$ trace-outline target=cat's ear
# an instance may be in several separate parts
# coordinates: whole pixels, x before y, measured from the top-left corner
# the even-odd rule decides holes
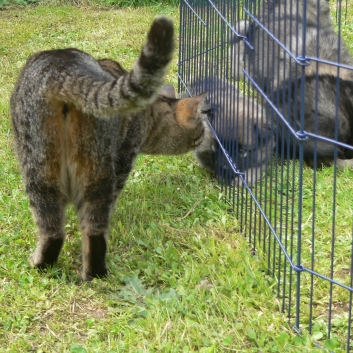
[[[191,98],[192,100],[193,98],[195,102],[198,106],[198,107],[200,110],[201,111],[202,106],[203,102],[205,99],[208,93],[208,91],[204,91],[206,92],[201,93],[198,95]]]
[[[176,112],[176,118],[179,125],[183,126],[187,126],[191,120],[195,119],[198,115],[197,112],[202,112],[203,108],[204,101],[206,97],[208,92],[204,92],[196,96],[189,98],[180,99],[177,105]]]
[[[166,84],[160,89],[159,94],[166,97],[171,98],[176,98],[176,94],[174,86],[170,84]]]
[[[203,112],[204,112],[205,108],[207,110],[209,109],[207,107],[211,106],[209,105],[204,103],[204,101],[208,93],[208,91],[206,91],[196,96],[192,97],[197,105],[197,110]]]

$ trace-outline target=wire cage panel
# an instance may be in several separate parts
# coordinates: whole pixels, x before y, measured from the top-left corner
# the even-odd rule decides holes
[[[180,2],[179,93],[193,95],[208,90],[208,98],[203,109],[210,125],[204,142],[196,152],[196,158],[219,182],[233,203],[236,218],[240,221],[241,231],[247,238],[254,253],[262,257],[268,273],[276,280],[276,290],[284,310],[297,332],[306,329],[311,333],[320,333],[320,342],[330,338],[340,347],[348,352],[351,348],[352,282],[353,189],[350,185],[353,175],[353,48],[353,41],[349,42],[347,14],[353,13],[353,4],[323,0],[288,0],[284,1],[254,0],[234,1],[189,0]]]

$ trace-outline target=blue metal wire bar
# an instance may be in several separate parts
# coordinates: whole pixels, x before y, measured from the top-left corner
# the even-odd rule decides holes
[[[335,140],[319,135],[317,135],[314,133],[306,132],[306,131],[304,132],[307,137],[311,137],[315,139],[323,141],[334,144],[334,145],[339,146],[346,149],[353,150],[353,146],[351,145],[346,144],[339,141]],[[298,134],[298,133],[299,132],[295,133]]]
[[[203,20],[193,8],[186,0],[183,0],[183,1],[189,8],[194,14],[203,25],[207,27],[207,23],[203,21]]]
[[[243,71],[245,75],[256,89],[262,96],[271,107],[281,119],[288,129],[291,132],[294,137],[298,137],[297,133],[292,127],[274,103],[270,100],[266,94],[255,81],[245,69],[243,69]]]
[[[309,56],[305,56],[305,59],[310,61],[319,62],[317,63],[322,63],[333,66],[346,69],[351,70],[353,71],[353,67],[351,66],[339,63],[326,60],[319,58],[317,58]]]
[[[211,0],[208,0],[209,4],[214,8],[216,12],[219,16],[224,22],[238,38],[242,38],[249,48],[253,50],[254,49],[248,40],[249,39],[245,36],[239,34],[234,28],[227,20],[222,14],[219,10]]]
[[[192,56],[187,58],[188,59],[180,60],[177,65],[179,66],[186,62],[191,61],[191,60],[201,56],[208,53],[209,52],[213,50],[214,50],[218,49],[226,44],[226,42],[224,43],[222,43],[212,48],[209,48],[204,51]]]
[[[308,60],[303,56],[297,56],[295,55],[278,39],[255,17],[246,9],[244,8],[245,13],[260,27],[278,44],[281,48],[285,50],[290,57],[298,64],[302,66],[306,66],[310,64]]]
[[[309,273],[317,277],[325,280],[329,282],[330,283],[334,284],[348,290],[349,291],[353,293],[353,288],[350,287],[346,285],[321,274],[317,272],[305,267],[305,266],[300,265],[298,266],[294,266],[298,268],[297,269],[293,268],[297,271],[303,272],[304,271]]]

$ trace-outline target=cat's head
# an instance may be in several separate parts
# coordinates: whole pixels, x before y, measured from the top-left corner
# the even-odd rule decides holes
[[[202,109],[204,100],[207,94],[207,91],[194,97],[182,98],[178,99],[173,86],[169,84],[163,87],[160,91],[157,99],[152,106],[151,117],[153,121],[153,125],[142,148],[142,153],[153,154],[170,154],[168,155],[182,154],[195,149],[200,145],[204,137],[205,125],[205,117],[202,116]]]
[[[187,130],[196,128],[200,125],[200,121],[205,121],[204,117],[202,117],[202,113],[204,113],[205,109],[205,104],[204,102],[208,92],[204,92],[198,95],[192,97],[178,98],[176,97],[176,93],[174,87],[170,84],[166,84],[168,85],[163,86],[159,93],[161,97],[166,98],[170,98],[169,103],[171,107],[173,107],[174,116],[179,126]],[[195,141],[195,144],[199,145],[202,141]]]

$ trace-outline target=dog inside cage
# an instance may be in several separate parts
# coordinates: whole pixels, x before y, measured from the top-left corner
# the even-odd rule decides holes
[[[250,185],[260,180],[266,169],[266,165],[272,161],[272,153],[288,153],[293,160],[302,153],[304,161],[314,169],[334,163],[339,166],[353,166],[351,145],[353,145],[353,59],[340,34],[335,31],[328,0],[288,1],[248,1],[227,3],[213,2],[228,19],[218,20],[211,11],[204,13],[209,22],[208,30],[196,25],[189,35],[188,51],[195,51],[183,54],[194,59],[181,65],[188,73],[185,83],[190,91],[199,92],[201,86],[209,91],[207,114],[220,142],[234,163],[235,173],[219,151],[219,144],[211,131],[196,154],[197,159],[211,174],[226,177],[231,184],[239,171],[243,172]],[[202,1],[195,1],[194,7],[200,6],[200,13],[204,12]],[[246,84],[252,88],[255,94],[244,88]]]
[[[336,141],[353,146],[353,71],[345,67],[353,65],[353,59],[341,37],[335,32],[328,1],[309,0],[305,4],[301,1],[263,1],[257,8],[257,19],[260,24],[246,20],[239,20],[234,26],[252,44],[253,50],[249,50],[245,43],[232,39],[232,57],[236,61],[238,49],[242,54],[239,63],[232,67],[248,68],[248,72],[274,105],[279,108],[285,121],[296,132],[301,130],[321,137],[319,139],[304,135],[303,148],[304,159],[311,167],[319,167],[336,161],[338,166],[353,166],[353,161],[344,161],[353,157],[352,149],[336,146],[331,141]],[[287,133],[278,138],[295,150],[294,156],[297,158],[299,145],[293,141],[298,135]],[[276,133],[281,134],[281,119],[275,125],[280,127]],[[267,103],[267,114],[275,115]],[[239,78],[239,70],[232,73]],[[301,105],[305,110],[300,112]]]
[[[260,179],[272,152],[275,144],[274,136],[271,130],[271,126],[268,126],[263,116],[263,109],[257,102],[249,97],[245,97],[230,80],[222,79],[218,77],[212,77],[207,79],[200,79],[195,81],[194,86],[198,91],[209,90],[204,112],[215,130],[216,134],[221,135],[221,143],[229,153],[234,162],[244,172],[246,182],[250,185]],[[231,184],[236,176],[230,168],[228,160],[225,159],[219,148],[219,144],[210,129],[206,128],[205,138],[201,144],[195,151],[195,155],[200,165],[206,169],[209,173],[215,176],[219,174],[227,177]],[[192,86],[191,93],[195,90]],[[235,115],[238,119],[234,119]]]

